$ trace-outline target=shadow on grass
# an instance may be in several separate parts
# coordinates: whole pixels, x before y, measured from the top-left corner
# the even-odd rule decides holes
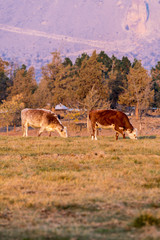
[[[92,205],[88,204],[88,205],[72,204],[64,204],[66,205],[60,204],[55,204],[55,207],[59,210],[76,210],[89,211],[93,212],[94,211],[99,211],[99,209],[97,205]]]
[[[139,139],[156,139],[156,136],[154,135],[150,135],[152,136],[141,136],[137,138]]]

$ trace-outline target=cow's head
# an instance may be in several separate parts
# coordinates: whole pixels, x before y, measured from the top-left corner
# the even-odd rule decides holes
[[[67,128],[63,126],[63,125],[56,115],[51,113],[51,114],[48,115],[48,119],[50,123],[49,126],[50,131],[55,131],[55,130],[59,133],[61,137],[67,138],[68,136],[67,132]]]
[[[137,139],[137,129],[135,128],[131,131],[132,130],[128,130],[126,131],[130,139]]]
[[[68,136],[67,132],[67,128],[62,126],[58,126],[56,129],[60,135],[62,137],[67,138]]]

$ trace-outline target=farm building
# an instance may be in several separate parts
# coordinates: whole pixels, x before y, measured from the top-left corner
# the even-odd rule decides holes
[[[62,111],[64,112],[70,109],[64,105],[60,103],[61,104],[56,105],[55,107],[55,111]]]

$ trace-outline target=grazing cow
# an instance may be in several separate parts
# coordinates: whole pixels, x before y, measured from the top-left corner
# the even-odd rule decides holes
[[[119,133],[120,133],[124,136],[122,137],[125,138],[125,131],[126,131],[130,138],[133,139],[137,139],[137,130],[134,128],[133,127],[128,118],[126,114],[120,111],[112,110],[91,110],[89,114],[89,118],[91,122],[92,132],[92,139],[98,140],[97,139],[97,129],[100,128],[113,128],[116,132],[116,140],[118,140]]]
[[[38,135],[39,137],[44,130],[51,132],[56,130],[62,137],[67,137],[67,131],[66,127],[64,127],[58,118],[56,114],[49,110],[41,109],[32,109],[26,108],[21,111],[21,117],[23,133],[23,137],[28,136],[28,126],[30,126],[34,128],[40,128]]]

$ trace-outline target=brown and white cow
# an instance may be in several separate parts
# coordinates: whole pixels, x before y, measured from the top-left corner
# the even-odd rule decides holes
[[[28,127],[30,126],[34,128],[40,128],[38,135],[39,137],[44,130],[45,130],[49,132],[55,131],[55,130],[63,137],[67,137],[67,129],[62,124],[55,113],[49,110],[41,109],[32,109],[26,108],[21,111],[21,118],[23,134],[23,137],[28,136]]]
[[[92,130],[92,139],[98,140],[97,139],[97,129],[100,128],[113,128],[116,132],[116,140],[118,140],[119,133],[120,133],[124,136],[122,137],[125,138],[125,131],[126,131],[130,138],[133,139],[137,139],[137,130],[133,127],[128,118],[126,114],[120,111],[112,110],[91,110],[89,114],[89,118],[91,122]]]

